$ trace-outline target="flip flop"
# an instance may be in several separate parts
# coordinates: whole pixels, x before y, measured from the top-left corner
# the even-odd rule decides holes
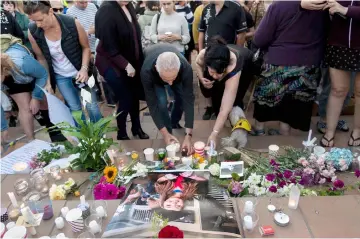
[[[353,142],[351,145],[350,143],[350,139],[348,142],[348,146],[351,147],[359,147],[360,145],[353,146],[355,145],[353,144],[357,141],[360,140],[360,137],[359,137],[355,139],[353,135],[353,132],[352,132],[350,137]]]
[[[320,145],[323,147],[333,147],[334,145],[333,146],[329,146],[332,141],[334,141],[334,137],[330,139],[329,139],[324,136],[323,136],[321,140],[320,141]],[[324,139],[328,144],[326,146],[323,142]]]

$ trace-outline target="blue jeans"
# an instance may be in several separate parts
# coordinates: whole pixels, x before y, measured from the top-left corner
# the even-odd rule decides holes
[[[8,123],[5,117],[5,115],[2,105],[1,108],[1,132],[8,130]]]
[[[322,70],[323,84],[323,88],[321,93],[318,97],[319,105],[319,115],[322,119],[326,118],[326,112],[328,99],[331,89],[331,82],[329,72],[329,68],[323,68]],[[355,77],[356,73],[354,71],[351,75],[350,84],[350,88],[343,105],[343,109],[349,103],[351,96],[351,95],[354,90],[355,81]]]
[[[182,89],[179,84],[177,85],[169,86],[172,90],[174,94],[174,99],[175,101],[174,106],[171,112],[171,119],[170,119],[167,106],[167,96],[166,91],[164,86],[159,85],[155,85],[155,91],[157,96],[159,107],[165,126],[170,134],[171,132],[172,134],[172,126],[178,124],[182,116],[183,111],[183,107],[182,100],[179,96],[179,90],[183,90]]]
[[[65,77],[58,75],[55,76],[56,79],[56,83],[58,88],[65,100],[67,105],[70,109],[73,112],[82,110],[82,106],[79,94],[79,90],[75,87],[73,81],[72,82],[73,77]],[[92,98],[92,103],[88,103],[86,104],[86,108],[88,112],[89,117],[92,122],[96,122],[102,118],[102,115],[98,106],[97,101],[96,93],[93,89],[91,92]]]

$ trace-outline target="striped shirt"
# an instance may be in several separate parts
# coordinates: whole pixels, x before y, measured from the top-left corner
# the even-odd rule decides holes
[[[194,19],[194,16],[189,4],[187,4],[184,6],[182,6],[178,4],[176,4],[175,7],[176,12],[181,15],[184,16],[189,24],[192,24]]]
[[[95,26],[95,16],[97,11],[97,7],[92,3],[88,3],[88,4],[87,8],[83,10],[79,8],[74,5],[68,9],[66,15],[72,16],[73,17],[77,19],[87,32],[91,26]],[[95,45],[96,39],[94,34],[90,34],[92,35],[88,35],[91,52],[94,53],[96,49],[95,50]]]

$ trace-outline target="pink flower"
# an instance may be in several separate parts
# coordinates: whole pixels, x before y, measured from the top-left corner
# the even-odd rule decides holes
[[[344,182],[343,181],[338,179],[339,180],[335,180],[333,183],[334,187],[337,188],[343,188],[344,186]]]
[[[303,167],[307,167],[309,164],[310,163],[306,160],[303,160],[305,161],[301,161],[303,162],[301,163]]]
[[[320,166],[321,166],[325,164],[325,159],[323,157],[319,157],[317,161],[315,162]]]
[[[96,185],[95,186],[93,190],[94,198],[96,200],[100,200],[105,199],[104,196],[105,185],[101,183],[99,183]]]
[[[277,187],[274,185],[273,185],[269,187],[269,191],[273,193],[276,193],[277,191]]]
[[[341,165],[340,171],[346,171],[348,169],[348,165],[346,164],[342,166]]]
[[[286,184],[286,182],[284,181],[280,181],[279,186],[281,188],[283,188]]]
[[[104,190],[104,196],[105,198],[103,199],[108,200],[117,199],[119,192],[119,188],[117,188],[117,186],[113,184],[106,184]]]
[[[292,171],[288,170],[285,170],[283,175],[285,175],[283,176],[287,179],[291,178],[293,174]]]
[[[343,159],[342,158],[339,162],[339,165],[342,166],[346,165],[346,161]]]
[[[124,197],[125,196],[126,188],[127,187],[121,186],[119,188],[118,199],[120,199]]]
[[[319,181],[319,184],[323,184],[327,181],[326,180],[325,178],[321,178]]]
[[[321,175],[327,178],[330,178],[331,176],[331,172],[328,171],[330,170],[323,170],[321,173]]]
[[[283,174],[281,172],[277,172],[279,173],[276,173],[276,176],[280,179],[284,178],[283,177]]]
[[[358,169],[356,170],[355,171],[355,176],[358,178],[360,178],[360,170]]]
[[[302,164],[303,161],[306,161],[306,158],[304,157],[302,157],[298,159],[298,163],[301,164]]]
[[[316,172],[311,168],[308,167],[304,169],[304,173],[309,174],[313,174]]]
[[[331,179],[331,183],[332,182],[336,181],[337,177],[335,176],[334,175]]]
[[[270,181],[274,181],[276,176],[273,174],[267,174],[266,176],[266,180]]]
[[[316,157],[316,156],[312,154],[309,158],[309,160],[315,162],[317,158]]]

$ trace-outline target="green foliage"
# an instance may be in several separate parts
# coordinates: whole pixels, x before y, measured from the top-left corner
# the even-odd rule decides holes
[[[241,154],[237,154],[227,155],[225,153],[224,157],[225,161],[240,161],[241,159]]]
[[[168,225],[169,219],[161,217],[163,216],[159,214],[155,212],[154,212],[152,217],[151,220],[151,227],[154,234],[153,238],[158,238],[158,234],[161,229]]]
[[[231,176],[234,181],[240,181],[240,177],[239,174],[235,173],[232,173]]]
[[[47,166],[53,159],[60,159],[62,154],[59,147],[54,147],[54,145],[51,145],[53,148],[49,150],[43,150],[39,153],[37,155],[37,160],[41,162],[45,162]]]
[[[95,123],[88,121],[83,121],[81,118],[81,113],[72,114],[78,126],[71,126],[69,123],[65,122],[57,124],[56,126],[61,129],[64,135],[69,136],[76,137],[79,141],[79,145],[74,145],[67,141],[64,144],[66,151],[71,154],[80,154],[79,158],[72,161],[71,167],[82,170],[87,170],[98,171],[102,170],[106,166],[109,161],[109,159],[106,153],[110,146],[114,144],[113,139],[104,137],[106,133],[114,132],[118,128],[109,126],[110,124],[117,116],[111,116],[101,119]]]

